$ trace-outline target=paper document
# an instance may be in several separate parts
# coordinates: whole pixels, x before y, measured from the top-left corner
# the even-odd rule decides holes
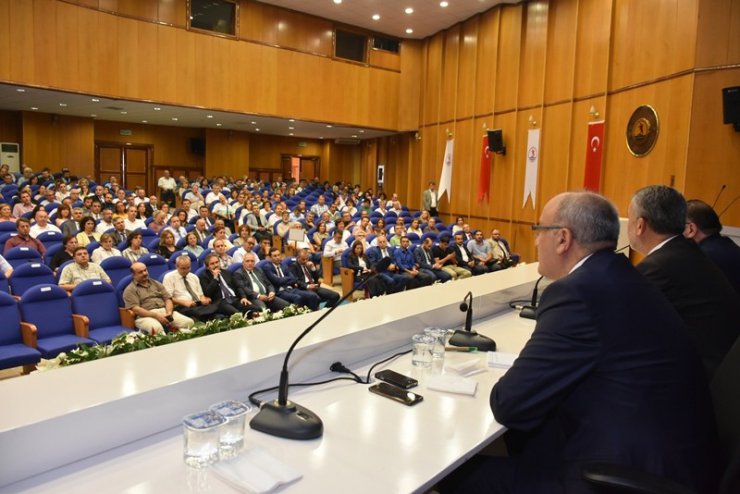
[[[488,352],[487,356],[488,362],[488,367],[507,369],[511,367],[518,356],[517,354],[508,353],[500,352]]]

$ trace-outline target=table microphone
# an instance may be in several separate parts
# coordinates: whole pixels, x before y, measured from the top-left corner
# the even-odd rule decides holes
[[[495,341],[472,330],[472,305],[473,297],[472,292],[468,292],[460,305],[460,310],[466,313],[464,330],[456,330],[448,343],[453,346],[464,347],[474,347],[481,351],[496,351],[496,345]]]
[[[285,357],[279,380],[278,396],[276,400],[263,402],[258,413],[250,421],[250,428],[272,435],[292,439],[306,440],[320,437],[323,433],[323,424],[320,418],[313,412],[293,402],[288,401],[288,362],[291,354],[297,343],[354,293],[355,289],[363,288],[367,281],[377,275],[373,273],[359,283],[357,287],[344,296],[332,307],[298,336],[289,349]]]
[[[527,306],[524,306],[520,312],[520,317],[530,319],[536,319],[536,313],[538,293],[538,286],[540,282],[545,276],[540,276],[535,285],[532,294],[531,304]]]

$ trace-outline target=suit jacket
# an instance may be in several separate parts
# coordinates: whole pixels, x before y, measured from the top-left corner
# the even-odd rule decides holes
[[[699,245],[700,249],[714,262],[734,287],[736,292],[740,293],[740,247],[729,238],[721,235],[718,233],[705,238]]]
[[[432,193],[430,189],[426,189],[423,194],[422,203],[422,210],[427,210],[428,212],[431,208],[432,200]]]
[[[61,229],[63,236],[73,235],[73,236],[80,232],[79,225],[77,221],[71,219],[62,223]]]
[[[281,270],[283,274],[282,278],[278,274],[275,265],[271,262],[269,262],[264,265],[262,269],[267,278],[273,286],[280,290],[292,288],[296,288],[298,284],[298,281],[290,271],[281,266]]]
[[[535,330],[514,364],[492,389],[490,402],[496,421],[516,431],[524,431],[528,437],[519,456],[514,481],[518,493],[551,492],[594,493],[581,478],[581,465],[593,461],[613,462],[631,465],[694,487],[699,492],[713,492],[716,435],[708,389],[698,355],[686,336],[683,322],[663,296],[632,267],[624,256],[605,250],[594,254],[577,270],[547,287],[541,297]]]
[[[308,284],[306,283],[305,274],[302,266],[298,262],[294,262],[289,268],[289,270],[294,278],[297,280],[297,285],[299,289],[304,290],[308,290]],[[317,284],[319,279],[319,275],[318,271],[309,269],[309,275],[312,284]]]
[[[690,336],[698,350],[710,378],[740,332],[740,326],[735,311],[740,304],[740,298],[728,281],[710,259],[705,256],[694,242],[679,235],[670,240],[663,247],[647,256],[637,267],[638,271],[654,284],[666,297],[683,319],[688,328]]]
[[[238,270],[233,274],[232,278],[234,285],[239,296],[249,299],[250,301],[256,299],[259,294],[252,289],[252,282],[250,277],[243,268]],[[277,293],[277,291],[267,278],[264,273],[260,268],[255,267],[253,271],[259,281],[264,285],[267,292],[268,293],[272,292]]]
[[[210,271],[206,268],[199,276],[201,287],[204,295],[210,298],[214,302],[221,301],[223,297],[220,285],[217,279],[215,279]],[[221,270],[221,275],[226,283],[234,292],[236,296],[240,296],[237,290],[232,274],[227,270]]]
[[[428,253],[431,263],[427,262],[426,258],[424,254],[424,250],[422,246],[418,246],[414,251],[414,255],[416,262],[421,269],[425,269],[432,270],[434,269],[433,262],[434,264],[434,255],[431,249]]]
[[[472,255],[465,245],[464,243],[459,246],[456,244],[451,244],[451,247],[454,249],[458,265],[460,266],[467,267],[467,263],[463,260],[462,256],[461,251],[464,250],[468,258],[468,262],[471,261],[476,261]]]

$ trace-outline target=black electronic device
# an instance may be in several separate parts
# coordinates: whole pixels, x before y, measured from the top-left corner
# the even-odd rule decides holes
[[[350,291],[298,336],[287,351],[280,374],[280,378],[278,390],[278,399],[261,403],[259,412],[250,421],[250,428],[272,435],[292,439],[306,440],[320,437],[323,433],[323,424],[320,418],[313,412],[295,403],[288,401],[288,362],[293,350],[299,341],[320,323],[355,292]],[[372,274],[360,282],[357,288],[361,288],[376,275]]]
[[[403,389],[410,389],[417,386],[418,382],[417,380],[389,369],[385,369],[376,373],[374,377],[380,380]]]
[[[723,88],[722,92],[723,94],[723,124],[733,124],[735,131],[740,131],[740,86],[731,87]]]
[[[423,396],[407,390],[399,388],[385,382],[381,382],[368,388],[370,392],[371,392],[398,402],[408,406],[412,406],[422,401],[423,400]]]
[[[503,133],[502,129],[487,130],[488,142],[488,147],[491,152],[505,156],[506,154],[506,147],[503,140]]]
[[[460,310],[466,313],[465,325],[463,330],[456,330],[449,341],[449,345],[461,347],[474,347],[481,351],[496,351],[496,345],[495,341],[472,330],[472,292],[468,292],[465,296],[463,301],[460,306]]]
[[[536,310],[538,303],[538,286],[540,282],[545,276],[540,276],[540,277],[535,284],[532,294],[531,304],[527,306],[524,306],[520,312],[520,317],[530,319],[536,319]]]

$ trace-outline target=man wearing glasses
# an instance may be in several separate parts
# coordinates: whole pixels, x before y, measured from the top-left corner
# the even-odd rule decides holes
[[[465,464],[449,480],[451,492],[591,492],[581,475],[582,466],[591,462],[607,462],[630,466],[674,480],[700,492],[713,492],[711,475],[714,459],[712,409],[701,363],[688,338],[684,324],[665,298],[643,278],[624,256],[615,253],[619,229],[617,209],[606,199],[592,192],[562,193],[547,203],[535,229],[540,274],[555,281],[544,290],[537,312],[536,328],[514,364],[492,389],[490,403],[495,419],[508,428],[509,458],[478,457]]]

